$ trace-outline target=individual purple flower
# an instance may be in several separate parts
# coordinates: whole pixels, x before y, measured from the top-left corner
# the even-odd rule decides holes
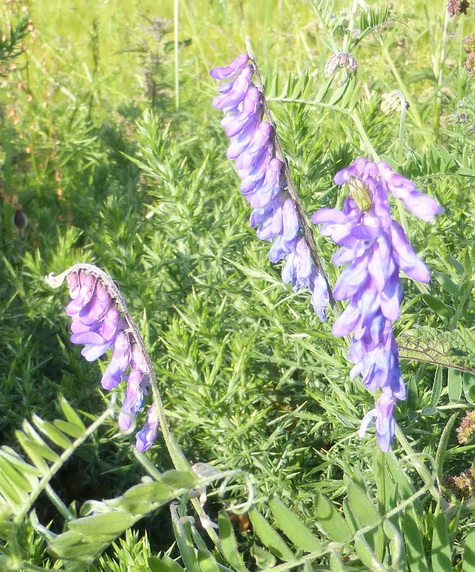
[[[137,412],[142,409],[144,395],[147,395],[147,388],[149,384],[149,379],[148,368],[142,352],[138,346],[134,345],[132,350],[131,367],[131,371],[128,377],[126,391],[124,400],[119,417],[119,426],[121,430],[126,431],[130,428],[135,418]]]
[[[235,161],[237,172],[242,182],[239,189],[253,209],[249,223],[257,228],[257,235],[262,240],[267,240],[273,243],[270,249],[269,258],[272,262],[286,260],[283,275],[284,282],[292,285],[296,291],[301,288],[309,289],[312,294],[312,304],[320,319],[324,320],[329,298],[328,288],[326,280],[317,267],[313,256],[302,231],[295,203],[287,191],[282,160],[276,156],[274,127],[268,122],[263,120],[263,96],[259,90],[252,82],[254,67],[247,54],[243,52],[229,66],[211,69],[210,76],[218,80],[229,80],[218,87],[219,95],[213,99],[213,107],[223,110],[226,114],[221,122],[230,141],[226,157]]]
[[[143,452],[150,448],[158,435],[159,427],[159,420],[157,410],[155,405],[151,405],[148,410],[145,423],[140,431],[136,434],[136,448],[141,452]]]
[[[414,252],[401,226],[391,218],[389,195],[401,200],[411,213],[426,221],[430,221],[443,210],[434,199],[418,191],[412,181],[395,173],[385,162],[373,163],[361,156],[348,167],[338,172],[333,180],[338,185],[349,184],[350,194],[345,200],[342,210],[322,208],[313,215],[312,222],[321,226],[319,231],[341,247],[333,256],[333,262],[337,265],[347,265],[334,287],[333,295],[336,300],[349,300],[348,305],[332,326],[335,337],[353,334],[348,357],[354,365],[351,371],[351,378],[361,374],[363,382],[369,390],[381,392],[376,408],[368,413],[363,420],[361,433],[363,434],[372,418],[376,418],[376,430],[378,442],[382,451],[387,451],[394,436],[395,426],[393,411],[396,401],[406,399],[406,389],[400,373],[398,350],[391,323],[399,318],[402,289],[399,277],[400,269],[417,282],[426,282],[430,281],[430,273],[425,265]]]
[[[363,419],[359,431],[359,436],[363,438],[369,425],[374,417],[377,437],[380,449],[384,452],[388,452],[395,433],[395,421],[393,415],[393,410],[396,403],[396,398],[389,392],[383,392],[379,398],[376,407],[368,412]]]
[[[91,265],[82,265],[78,269],[74,267],[57,278],[52,276],[48,277],[48,282],[54,286],[59,285],[66,276],[69,287],[71,300],[67,305],[66,312],[71,318],[71,342],[85,346],[81,352],[88,361],[94,361],[112,349],[112,358],[101,379],[102,388],[109,390],[117,386],[123,379],[127,381],[125,396],[118,422],[121,430],[126,431],[132,426],[137,412],[141,410],[150,380],[149,366],[143,350],[133,336],[123,310],[119,310],[116,298],[117,294],[111,292],[104,278],[102,271]],[[149,410],[144,427],[138,432],[136,447],[143,452],[150,447],[158,432],[158,421],[153,405]]]

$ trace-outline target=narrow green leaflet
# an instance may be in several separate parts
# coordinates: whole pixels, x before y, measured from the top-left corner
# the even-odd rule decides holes
[[[62,398],[60,400],[60,406],[66,418],[71,424],[75,426],[84,433],[86,431],[86,427],[79,416],[66,399]]]
[[[170,504],[170,511],[172,519],[172,523],[176,541],[187,572],[201,572],[196,552],[192,540],[190,523],[186,521],[189,517],[186,516],[182,518],[179,515],[175,503]]]
[[[266,548],[267,548],[277,557],[285,561],[295,560],[295,556],[281,537],[276,531],[256,509],[253,509],[248,513],[253,526],[254,531],[260,539]]]
[[[53,424],[43,420],[38,416],[35,413],[32,418],[35,425],[39,430],[55,444],[63,449],[67,449],[71,446],[71,442],[69,438],[60,430]]]
[[[150,568],[150,572],[183,572],[184,569],[176,562],[166,555],[161,558],[155,556],[149,557],[148,563]]]
[[[357,554],[363,563],[367,568],[373,572],[385,572],[385,567],[378,560],[376,556],[373,551],[372,547],[367,543],[364,537],[360,536],[355,539],[355,549]]]
[[[287,507],[278,498],[272,498],[269,502],[270,508],[275,519],[275,523],[289,539],[293,542],[295,546],[305,551],[319,553],[322,549],[321,544],[317,537],[299,520],[292,510]]]
[[[432,539],[431,556],[432,570],[450,570],[452,563],[451,547],[450,543],[446,518],[443,512],[439,512],[434,519],[433,535]]]
[[[473,527],[466,538],[464,545],[463,557],[462,570],[464,572],[475,572],[475,530]]]
[[[407,561],[411,572],[429,572],[429,568],[426,560],[423,540],[417,517],[413,505],[404,511],[403,520],[404,525],[403,530],[405,542]]]
[[[346,542],[350,539],[352,535],[349,527],[345,520],[330,501],[323,494],[317,494],[314,505],[315,505],[315,517],[318,525],[334,542]]]
[[[237,572],[247,572],[247,569],[239,552],[231,521],[228,516],[224,511],[221,511],[218,519],[220,543],[221,552],[229,564]]]

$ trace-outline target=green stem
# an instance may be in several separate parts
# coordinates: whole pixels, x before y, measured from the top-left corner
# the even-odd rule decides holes
[[[75,518],[75,517],[49,484],[45,488],[46,493],[60,514],[61,514],[67,523]]]
[[[180,102],[179,101],[179,44],[178,40],[179,24],[179,0],[174,0],[174,48],[175,70],[175,107],[178,111]]]

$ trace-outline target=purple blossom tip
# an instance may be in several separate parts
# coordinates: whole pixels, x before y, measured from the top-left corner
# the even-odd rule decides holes
[[[230,79],[238,74],[242,71],[249,61],[249,57],[247,53],[243,53],[238,56],[235,59],[231,64],[225,67],[216,67],[209,71],[210,75],[213,79],[220,80]]]

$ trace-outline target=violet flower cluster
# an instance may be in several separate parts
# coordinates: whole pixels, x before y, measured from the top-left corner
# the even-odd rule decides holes
[[[350,191],[342,210],[327,208],[320,209],[312,216],[312,223],[321,224],[320,232],[342,247],[333,255],[333,263],[347,266],[340,276],[332,293],[336,300],[349,300],[349,304],[333,325],[333,334],[338,337],[353,333],[348,359],[355,364],[351,371],[352,378],[362,373],[364,383],[369,390],[379,390],[379,397],[375,408],[368,412],[362,421],[360,436],[364,435],[371,420],[375,418],[377,439],[381,450],[388,451],[395,432],[393,412],[396,401],[406,399],[406,389],[400,373],[398,347],[393,333],[392,322],[399,318],[402,289],[399,277],[400,270],[415,281],[429,282],[430,274],[427,268],[414,252],[402,227],[392,218],[389,203],[389,194],[401,200],[410,212],[425,221],[429,221],[443,210],[433,198],[419,192],[410,180],[393,172],[389,165],[383,162],[373,163],[362,157],[335,175],[334,182],[338,185],[348,184]]]
[[[219,95],[214,98],[213,106],[227,114],[221,122],[230,141],[226,156],[234,161],[241,181],[240,190],[253,209],[250,220],[250,225],[257,228],[257,235],[261,240],[272,241],[268,259],[275,263],[282,260],[286,261],[282,274],[284,283],[291,284],[295,290],[305,288],[311,291],[313,308],[320,318],[324,321],[329,298],[326,279],[318,270],[312,256],[308,243],[303,235],[295,203],[286,189],[283,161],[277,157],[274,142],[275,134],[273,126],[267,121],[263,120],[263,95],[252,82],[254,68],[247,53],[242,53],[227,67],[215,68],[210,71],[211,77],[217,80],[227,80],[218,87]]]
[[[102,388],[110,390],[115,387],[124,379],[128,382],[118,422],[121,430],[126,431],[133,425],[137,412],[142,409],[144,397],[148,393],[149,377],[149,368],[142,350],[135,341],[123,312],[119,310],[115,299],[102,279],[93,272],[83,269],[68,273],[67,278],[71,300],[66,308],[66,313],[72,318],[70,342],[86,346],[80,352],[87,361],[94,361],[112,349],[112,358],[101,379]],[[156,411],[153,405],[149,408],[144,426],[136,435],[136,448],[140,451],[145,451],[151,446],[157,435],[159,425]]]

